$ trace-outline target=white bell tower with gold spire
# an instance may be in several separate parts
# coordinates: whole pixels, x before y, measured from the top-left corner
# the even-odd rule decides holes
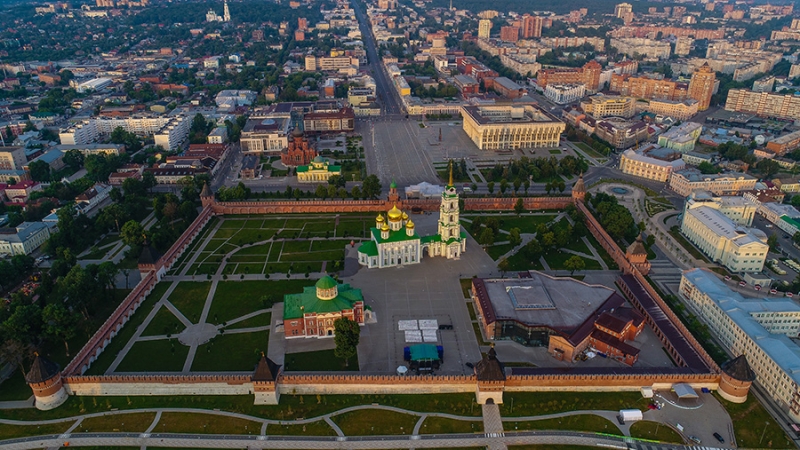
[[[459,198],[453,179],[453,169],[451,160],[449,170],[449,181],[443,193],[439,211],[438,232],[438,242],[433,242],[428,252],[435,256],[444,256],[450,259],[456,259],[460,258],[460,254],[465,250],[465,240],[461,234]]]

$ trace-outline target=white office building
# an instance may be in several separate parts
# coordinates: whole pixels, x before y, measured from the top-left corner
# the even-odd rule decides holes
[[[756,376],[756,381],[784,411],[788,411],[794,421],[800,421],[800,409],[798,385],[800,381],[800,347],[790,338],[796,338],[800,329],[800,306],[787,299],[746,298],[729,288],[714,274],[706,269],[693,269],[683,272],[679,292],[688,305],[706,322],[711,332],[733,356],[744,355]]]
[[[725,266],[732,272],[760,272],[763,268],[769,247],[765,242],[767,237],[756,235],[756,231],[737,225],[717,209],[703,205],[684,210],[681,226],[681,233],[713,261]]]
[[[44,222],[23,222],[15,228],[0,228],[0,255],[7,255],[11,256],[20,255],[27,255],[33,252],[49,239],[50,235],[50,229]]]
[[[559,104],[566,104],[574,102],[585,96],[586,89],[584,84],[580,83],[573,84],[548,84],[544,91],[544,95],[553,102]]]
[[[691,209],[703,206],[715,209],[725,216],[737,225],[748,227],[752,225],[752,222],[759,207],[756,203],[742,196],[715,196],[711,193],[706,191],[698,191],[690,195],[685,204],[685,210]]]

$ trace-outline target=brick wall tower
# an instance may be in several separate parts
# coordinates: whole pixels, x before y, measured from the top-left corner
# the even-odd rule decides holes
[[[25,376],[26,382],[31,388],[33,392],[35,400],[34,406],[40,410],[48,410],[56,408],[65,402],[68,397],[67,393],[63,385],[59,366],[55,363],[41,356],[37,353],[30,370]]]
[[[585,198],[586,191],[583,179],[583,174],[581,173],[577,182],[573,185],[571,193],[573,201],[577,203],[578,202],[583,202]]]
[[[265,356],[263,351],[252,377],[255,398],[254,405],[277,405],[279,402],[280,393],[278,389],[277,382],[281,367]]]
[[[747,400],[747,396],[752,383],[756,379],[755,374],[750,367],[745,356],[741,355],[720,365],[721,373],[721,377],[718,392],[724,399],[734,403],[743,403]]]

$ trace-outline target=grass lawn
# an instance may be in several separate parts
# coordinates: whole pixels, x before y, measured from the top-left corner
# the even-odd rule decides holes
[[[571,250],[587,254],[587,255],[591,255],[591,252],[589,248],[581,238],[575,238],[568,244],[562,248]]]
[[[567,252],[551,251],[550,253],[544,255],[545,259],[552,270],[564,270],[564,263],[573,256],[578,256]],[[581,257],[585,264],[585,270],[601,270],[602,266],[595,260]]]
[[[339,427],[346,436],[381,435],[400,435],[404,434],[408,435],[412,434],[415,425],[418,420],[417,416],[389,411],[368,409],[366,410],[357,410],[334,416],[330,419],[339,426]]]
[[[604,410],[617,411],[621,409],[628,409],[637,408],[643,410],[647,408],[648,400],[642,397],[640,392],[596,392],[586,393],[572,392],[568,393],[546,392],[517,392],[511,393],[505,392],[504,397],[504,403],[500,406],[501,416],[508,417],[530,415],[531,411],[543,415],[569,411],[590,410]],[[513,397],[513,414],[510,409],[511,399]]]
[[[611,256],[606,252],[596,239],[591,233],[587,233],[586,237],[589,242],[595,249],[601,257],[606,263],[609,268],[613,270],[618,268],[618,266]]]
[[[169,301],[190,321],[195,324],[199,322],[208,293],[211,286],[211,282],[179,282],[173,291],[169,296]]]
[[[550,149],[549,152],[552,155],[558,155],[562,153],[561,150],[555,149]]]
[[[510,251],[514,248],[511,244],[502,244],[490,246],[486,248],[486,252],[492,259],[496,261],[500,259],[500,257]]]
[[[238,418],[209,414],[187,413],[166,412],[162,414],[159,422],[152,432],[159,433],[180,433],[203,434],[260,434],[261,423]]]
[[[364,220],[352,219],[345,219],[347,220],[340,219],[339,223],[337,226],[335,235],[338,237],[366,237],[370,227],[374,227],[375,223],[374,220],[362,219]]]
[[[684,442],[681,436],[673,429],[665,425],[650,421],[637,421],[631,425],[630,430],[632,437],[655,440],[663,442],[682,444]]]
[[[226,327],[226,329],[237,329],[257,327],[267,326],[270,325],[271,317],[271,313],[266,312],[241,321],[233,324]]]
[[[745,403],[737,404],[726,401],[715,393],[716,397],[728,412],[734,425],[737,446],[748,448],[793,448],[794,444],[753,395],[749,395]],[[761,438],[763,432],[763,441]]]
[[[25,381],[24,376],[21,371],[18,369],[13,372],[11,376],[0,384],[0,401],[11,401],[26,400],[32,396],[32,391]]]
[[[536,421],[508,422],[504,422],[504,429],[509,431],[520,430],[566,430],[588,432],[594,432],[616,434],[620,433],[616,425],[607,419],[602,417],[590,414],[577,415]]]
[[[267,427],[266,434],[272,436],[284,436],[288,435],[305,436],[335,436],[338,434],[323,420],[320,420],[305,424],[280,425],[276,424],[269,424]]]
[[[269,331],[260,331],[258,332],[240,333],[216,335],[210,342],[199,346],[192,364],[191,370],[198,372],[225,371],[253,371],[262,352],[267,353]]]
[[[596,151],[586,144],[582,142],[574,142],[573,144],[589,155],[590,157],[595,158],[604,158],[604,155],[601,154]]]
[[[222,281],[218,283],[212,304],[209,311],[208,320],[215,323],[222,323],[237,318],[255,311],[271,307],[273,303],[281,302],[285,294],[302,292],[304,287],[314,285],[314,280],[289,280],[275,281],[266,280],[262,281]]]
[[[88,418],[82,421],[80,425],[73,431],[77,432],[145,432],[155,418],[156,413],[152,412],[144,412],[142,413],[118,414]]]
[[[557,215],[525,215],[517,216],[516,214],[498,215],[480,215],[484,221],[489,218],[494,218],[498,220],[499,224],[499,228],[509,232],[513,228],[519,228],[521,233],[536,233],[539,224],[547,223],[554,219]],[[473,219],[477,216],[470,215],[465,218]],[[496,238],[496,240],[501,240],[502,235]],[[469,228],[469,224],[465,224],[465,227]]]
[[[469,290],[471,289],[472,283],[472,279],[470,278],[463,278],[459,280],[462,290],[465,299],[471,298],[470,297]]]
[[[181,321],[177,319],[171,311],[165,307],[163,305],[158,311],[142,334],[142,336],[150,336],[171,334],[173,335],[178,334],[186,328]]]
[[[529,259],[521,250],[507,258],[509,264],[508,271],[511,272],[515,271],[536,270],[543,270],[543,267],[541,263],[538,258],[534,260]]]
[[[569,445],[552,445],[549,444],[545,445],[535,445],[513,446],[508,446],[508,450],[596,450],[598,447],[591,446]],[[151,447],[148,447],[149,450]]]
[[[336,357],[333,349],[329,350],[324,350],[308,352],[285,354],[285,371],[359,371],[357,354],[351,359],[346,367],[344,360]]]
[[[437,394],[415,395],[411,394],[399,395],[336,395],[304,396],[285,393],[279,405],[254,405],[252,397],[244,395],[222,396],[148,396],[104,397],[70,396],[64,404],[58,408],[46,411],[40,411],[34,408],[11,410],[0,410],[0,418],[18,420],[47,420],[108,411],[116,408],[120,410],[170,408],[193,408],[209,410],[217,409],[259,417],[280,420],[293,420],[297,418],[313,418],[349,407],[375,403],[420,412],[434,412],[479,417],[482,409],[475,404],[475,393]],[[570,398],[572,394],[563,394]]]
[[[134,343],[123,360],[116,368],[116,372],[180,372],[182,369],[189,351],[189,347],[178,342],[176,338],[167,340],[143,341]]]
[[[429,416],[424,421],[420,430],[420,434],[441,434],[464,433],[483,432],[483,425],[482,421],[465,421],[433,416]]]
[[[39,425],[26,425],[22,426],[12,425],[0,425],[0,440],[22,437],[61,434],[66,431],[75,421],[68,421],[66,422],[53,424]]]
[[[163,282],[157,284],[149,295],[139,307],[119,333],[114,337],[106,348],[92,364],[85,374],[88,375],[99,375],[103,374],[113,362],[118,354],[124,347],[150,312],[157,301],[160,300],[169,287],[171,283]]]

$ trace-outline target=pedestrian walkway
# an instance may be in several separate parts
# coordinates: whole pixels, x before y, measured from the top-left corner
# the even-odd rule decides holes
[[[482,405],[482,413],[485,435],[490,438],[502,438],[504,434],[502,419],[500,414],[498,405],[492,403]],[[506,444],[501,441],[495,441],[488,446],[489,450],[506,450],[507,448]]]

